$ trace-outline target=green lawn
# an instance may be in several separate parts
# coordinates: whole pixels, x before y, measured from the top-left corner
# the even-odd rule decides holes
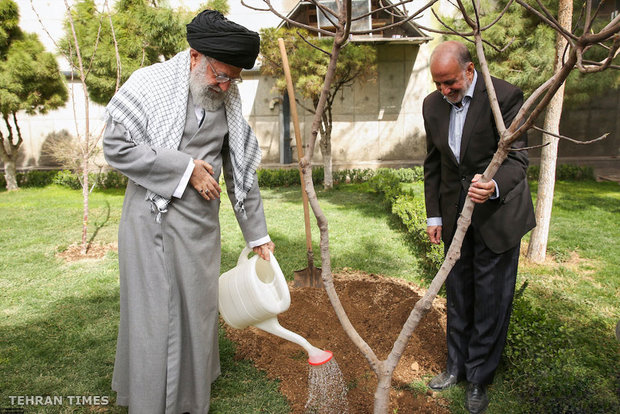
[[[0,408],[11,407],[10,396],[29,395],[74,396],[78,395],[107,396],[114,402],[114,394],[110,389],[118,319],[118,276],[117,255],[111,252],[103,259],[66,264],[54,255],[81,238],[81,192],[54,186],[41,189],[25,189],[0,195]],[[613,339],[612,328],[620,317],[620,188],[616,183],[563,183],[558,184],[549,248],[557,260],[545,266],[522,264],[519,281],[530,281],[525,295],[530,304],[544,308],[546,315],[572,328],[570,348],[579,356],[574,368],[586,378],[607,378],[603,391],[610,394],[618,384],[612,373],[620,372],[617,344]],[[333,269],[345,267],[407,279],[425,285],[428,275],[424,275],[408,239],[377,197],[362,186],[341,186],[337,191],[319,194],[322,206],[329,221]],[[233,361],[233,345],[223,337],[221,343],[223,375],[215,384],[212,397],[212,413],[288,412],[286,402],[277,391],[277,384],[268,381],[247,362]],[[306,267],[305,239],[299,187],[262,190],[270,234],[276,245],[276,255],[285,275],[292,279],[293,271]],[[115,241],[122,203],[122,191],[93,192],[91,199],[91,233],[98,228],[96,241],[107,243]],[[235,264],[244,243],[227,199],[222,202],[222,269],[229,269]],[[504,367],[491,391],[493,400],[488,413],[521,412],[521,397],[512,390],[514,372]],[[36,413],[91,412],[84,408],[66,405],[36,409]],[[454,412],[462,412],[462,392],[460,388],[446,395],[454,400]],[[313,218],[315,251],[318,258],[318,232]],[[105,412],[126,412],[110,405]]]

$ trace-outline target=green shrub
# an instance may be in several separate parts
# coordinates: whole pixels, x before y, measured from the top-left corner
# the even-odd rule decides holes
[[[335,183],[362,183],[367,181],[374,176],[375,171],[371,169],[344,169],[333,172],[333,178]]]
[[[300,185],[300,178],[299,169],[291,169],[260,169],[257,171],[259,186],[264,188],[288,186],[293,185]]]
[[[126,176],[115,170],[111,170],[104,173],[99,174],[97,178],[97,187],[101,189],[121,189],[126,187],[128,180]]]
[[[119,172],[114,170],[98,173],[89,173],[89,188],[94,185],[95,189],[109,189],[118,188],[122,189],[126,187],[127,183],[127,178]],[[74,172],[67,170],[62,170],[57,173],[53,182],[58,185],[64,186],[73,189],[81,189],[81,176]]]
[[[71,188],[72,189],[81,189],[81,184],[77,174],[69,170],[62,170],[57,173],[54,179],[54,184],[55,184]]]
[[[257,172],[259,186],[266,188],[277,187],[282,187],[294,185],[300,185],[300,176],[299,169],[295,168],[290,168],[286,169],[258,169]],[[323,178],[324,172],[323,167],[312,167],[312,177],[314,185],[321,185],[323,182]]]
[[[559,413],[605,413],[616,412],[620,409],[614,396],[606,394],[600,390],[613,389],[613,386],[603,387],[603,383],[608,381],[613,383],[614,379],[589,367],[580,366],[578,362],[584,355],[576,355],[577,352],[589,352],[584,346],[578,351],[572,342],[577,335],[575,331],[556,319],[549,316],[545,309],[534,305],[531,299],[522,294],[528,284],[526,281],[515,295],[511,320],[502,361],[506,364],[505,379],[522,397],[525,403],[524,412]]]
[[[567,181],[590,181],[595,180],[595,177],[593,168],[589,166],[580,166],[569,164],[560,164],[556,166],[556,180]],[[540,171],[540,167],[537,165],[528,166],[527,176],[529,180],[533,180],[535,181],[539,179]]]
[[[424,175],[423,167],[418,166],[413,168],[404,168],[393,170],[396,175],[400,180],[402,182],[410,182],[408,183],[423,181]]]
[[[347,183],[361,183],[370,181],[378,174],[384,176],[394,176],[400,182],[415,182],[423,179],[423,174],[422,167],[416,167],[412,169],[405,168],[396,170],[387,168],[381,168],[377,170],[367,169],[346,169],[334,171],[333,176],[334,184]],[[266,188],[296,185],[300,185],[300,180],[298,168],[289,168],[287,169],[259,169],[257,173],[260,186]],[[324,168],[321,166],[317,166],[312,169],[313,184],[320,185],[324,182]]]
[[[370,187],[376,192],[382,194],[384,199],[391,205],[401,192],[400,180],[393,170],[385,168],[380,168],[375,173],[373,177],[369,180]]]
[[[27,188],[28,187],[44,187],[48,185],[53,183],[54,178],[58,171],[52,170],[49,171],[45,170],[30,170],[23,172],[17,173],[16,179],[19,187]],[[0,188],[5,190],[6,186],[6,180],[3,173],[0,177]]]
[[[392,205],[392,213],[396,215],[406,228],[409,235],[416,247],[422,254],[422,263],[429,273],[435,274],[439,269],[444,261],[443,244],[437,245],[431,244],[426,233],[426,213],[424,200],[411,194],[402,194],[397,196]]]

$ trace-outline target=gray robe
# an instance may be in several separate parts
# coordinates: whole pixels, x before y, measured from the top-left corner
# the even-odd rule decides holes
[[[231,162],[227,144],[228,132],[224,109],[207,113],[200,127],[190,97],[183,136],[178,151],[132,144],[125,137],[125,129],[121,124],[110,122],[104,135],[103,148],[108,163],[129,177],[119,230],[120,301],[121,313],[112,388],[117,392],[117,404],[129,406],[131,414],[148,414],[207,413],[209,409],[210,386],[220,373],[218,342],[218,282],[221,255],[219,215],[219,199],[206,201],[189,183],[181,198],[174,198],[158,225],[145,197],[147,188],[161,195],[172,195],[191,159],[201,159],[212,165],[217,181],[223,168],[230,201],[235,204]],[[245,201],[247,220],[236,215],[245,240],[251,242],[268,236],[256,175],[254,184]]]

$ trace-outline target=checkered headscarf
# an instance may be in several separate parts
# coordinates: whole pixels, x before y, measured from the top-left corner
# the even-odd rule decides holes
[[[135,71],[109,102],[106,108],[108,119],[121,123],[129,133],[130,141],[137,145],[143,144],[153,148],[160,147],[171,149],[177,149],[180,143],[185,125],[190,73],[190,54],[188,50],[179,53],[168,61],[152,65]],[[231,155],[236,203],[235,210],[245,217],[244,201],[253,184],[254,175],[261,159],[261,154],[256,137],[242,115],[240,95],[236,85],[231,83],[224,101],[229,135],[229,144]],[[167,212],[167,207],[171,200],[154,193],[147,189],[147,199],[152,202],[152,207],[157,209],[157,221],[161,220],[161,214]]]

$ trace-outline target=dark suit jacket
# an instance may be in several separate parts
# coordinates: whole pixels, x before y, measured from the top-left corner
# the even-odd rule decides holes
[[[448,144],[449,118],[451,106],[437,90],[424,98],[423,113],[427,138],[427,155],[424,162],[425,180],[425,194],[427,217],[443,217],[442,237],[445,243],[450,243],[456,229],[460,192],[467,190],[475,174],[484,172],[496,151],[499,137],[492,114],[483,77],[479,74],[463,129],[459,164]],[[526,151],[511,151],[493,178],[498,185],[500,197],[475,206],[472,221],[478,228],[486,245],[497,254],[519,245],[521,237],[535,226],[535,220],[530,192],[526,177],[528,162]],[[522,104],[523,96],[521,90],[503,80],[492,78],[506,127],[513,120]],[[511,145],[515,148],[527,146],[527,138],[525,134]]]

